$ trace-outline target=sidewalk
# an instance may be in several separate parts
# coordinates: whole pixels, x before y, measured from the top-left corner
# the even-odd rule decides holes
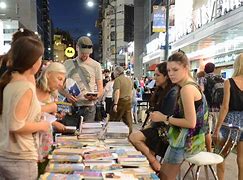
[[[231,154],[227,157],[226,162],[225,179],[226,180],[237,180],[238,172],[237,174],[238,170],[236,159],[236,154],[234,153],[229,153]],[[187,170],[189,166],[187,163],[183,163],[181,170],[182,176],[181,178],[183,178],[184,174]],[[204,168],[202,166],[200,173],[200,175],[199,180],[204,180],[206,179],[205,176]],[[136,131],[140,129],[142,125],[143,124],[139,123],[137,124],[133,124],[133,130]],[[210,169],[209,172],[209,179],[212,180],[214,179],[212,174],[211,173]],[[185,180],[191,180],[192,178],[190,173],[188,176],[187,174],[187,179]],[[216,173],[216,168],[214,165],[214,169]]]

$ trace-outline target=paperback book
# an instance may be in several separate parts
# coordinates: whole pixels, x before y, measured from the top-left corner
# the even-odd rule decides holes
[[[103,180],[102,174],[101,171],[84,170],[85,171],[75,171],[74,174],[77,174],[81,176],[86,180]]]
[[[84,150],[79,148],[56,148],[58,149],[54,149],[53,154],[58,155],[82,155],[84,152]]]
[[[70,78],[67,78],[66,83],[66,88],[70,94],[76,97],[81,95],[81,92],[79,87],[77,83],[77,82]]]
[[[42,180],[81,180],[84,178],[81,175],[77,174],[65,174],[53,173],[49,173],[48,172],[44,173],[43,175],[41,175],[39,179]]]
[[[50,162],[67,162],[74,163],[78,163],[82,162],[82,156],[78,155],[49,155],[48,158],[49,160],[50,158]]]
[[[99,151],[95,152],[91,152],[86,154],[84,154],[84,158],[85,160],[89,160],[104,159],[113,159],[112,153],[111,153],[108,151]]]
[[[75,171],[83,171],[84,169],[84,164],[80,163],[49,163],[46,168],[47,173],[48,172],[59,173],[71,173]]]
[[[72,113],[72,104],[67,102],[65,102],[65,99],[64,101],[60,101],[56,102],[57,106],[57,112],[61,113],[65,113],[69,114]]]

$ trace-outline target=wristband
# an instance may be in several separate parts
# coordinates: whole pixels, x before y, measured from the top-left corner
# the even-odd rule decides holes
[[[164,121],[167,126],[169,123],[169,118],[172,116],[168,115],[166,118],[166,121]]]
[[[113,104],[114,106],[118,104]]]

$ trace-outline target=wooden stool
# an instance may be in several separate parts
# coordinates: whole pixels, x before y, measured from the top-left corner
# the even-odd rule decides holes
[[[186,172],[183,178],[183,180],[185,179],[188,173],[192,170],[194,166],[197,166],[197,168],[195,176],[192,174],[194,179],[198,180],[199,179],[199,175],[201,166],[204,166],[206,174],[206,179],[209,179],[208,174],[208,170],[207,168],[209,167],[215,179],[218,180],[218,178],[212,166],[213,165],[221,163],[225,159],[219,155],[214,153],[208,152],[201,152],[197,154],[185,159],[185,161],[189,163],[190,165],[190,166]]]

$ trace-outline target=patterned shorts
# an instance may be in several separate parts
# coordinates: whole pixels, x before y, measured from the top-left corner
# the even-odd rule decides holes
[[[233,126],[237,126],[242,128],[243,126],[243,111],[231,111],[233,112],[229,112],[226,117],[224,121],[224,122],[228,124],[232,124]],[[233,129],[231,131],[230,137],[232,140],[243,141],[243,132],[241,131],[237,139],[237,131],[239,130]],[[230,128],[225,126],[222,126],[220,130],[221,133],[223,138],[226,139],[228,138],[230,132]]]

